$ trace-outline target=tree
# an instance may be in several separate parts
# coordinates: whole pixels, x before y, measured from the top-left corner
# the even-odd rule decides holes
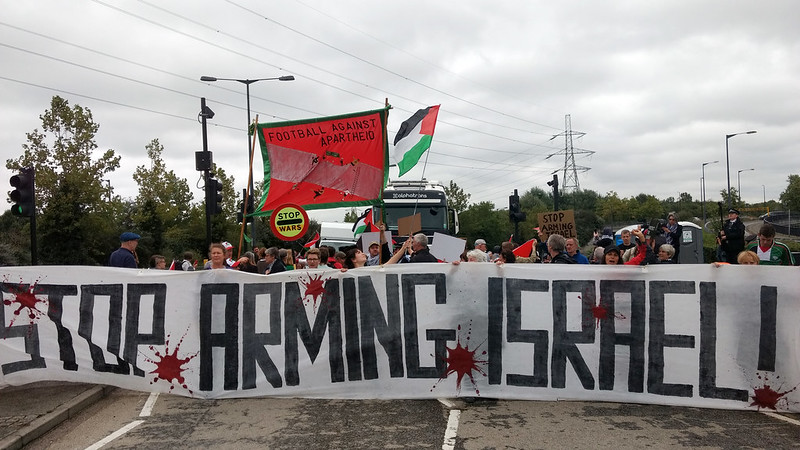
[[[474,204],[460,214],[459,215],[461,230],[459,234],[463,237],[467,238],[467,242],[471,244],[476,239],[481,238],[486,240],[491,245],[498,245],[502,242],[508,239],[514,227],[509,220],[507,211],[501,210],[496,210],[493,203],[488,201]]]
[[[779,198],[785,208],[794,211],[800,210],[800,175],[794,174],[790,174],[787,180],[788,184],[785,190],[781,193]]]
[[[471,195],[467,193],[452,180],[450,180],[449,185],[444,188],[446,194],[448,199],[449,206],[453,208],[456,212],[460,213],[465,210],[466,210],[469,205],[469,199]]]
[[[34,167],[36,171],[36,196],[37,209],[40,213],[38,224],[41,261],[46,264],[104,264],[107,255],[118,242],[112,237],[116,231],[113,214],[114,206],[103,197],[109,194],[103,179],[120,166],[120,159],[111,149],[107,150],[97,159],[93,159],[97,146],[94,139],[99,126],[94,121],[90,110],[77,105],[71,108],[66,100],[55,95],[51,100],[50,109],[40,116],[42,123],[42,133],[37,129],[27,134],[27,143],[22,145],[23,155],[15,160],[7,160],[6,168],[15,171],[23,167]]]
[[[633,219],[633,215],[630,210],[628,202],[619,198],[618,194],[614,191],[609,191],[605,197],[599,198],[597,203],[596,212],[603,220],[605,223],[614,224]]]
[[[356,222],[360,216],[357,211],[355,207],[352,207],[345,215],[343,219],[344,222]]]
[[[192,197],[187,180],[179,177],[171,170],[167,170],[161,156],[164,150],[158,139],[154,139],[144,147],[150,160],[150,167],[138,166],[133,174],[133,178],[139,186],[139,193],[135,201],[136,209],[133,216],[137,229],[143,236],[141,244],[148,246],[152,253],[164,254],[165,245],[165,235],[168,230],[185,225],[190,215]]]

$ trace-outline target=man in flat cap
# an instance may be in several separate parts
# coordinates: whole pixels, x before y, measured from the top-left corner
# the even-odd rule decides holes
[[[737,257],[740,252],[744,250],[745,242],[745,226],[739,217],[739,211],[732,207],[729,211],[729,220],[725,222],[719,236],[720,245],[725,254],[726,262],[733,264],[737,264]]]
[[[114,251],[109,258],[109,266],[114,267],[131,268],[136,269],[138,259],[135,252],[140,237],[138,234],[131,232],[125,232],[120,235],[121,247]]]

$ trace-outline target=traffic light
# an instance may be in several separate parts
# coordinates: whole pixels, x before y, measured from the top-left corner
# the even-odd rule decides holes
[[[206,207],[209,215],[214,215],[222,213],[222,202],[223,198],[222,194],[223,186],[221,182],[213,178],[209,178],[206,187]]]
[[[558,175],[553,173],[553,180],[546,183],[553,188],[554,210],[555,211],[559,210],[559,200],[558,179]]]
[[[34,168],[25,168],[20,170],[20,173],[11,177],[10,182],[11,186],[15,188],[10,194],[10,198],[14,203],[11,208],[12,215],[26,217],[33,217],[35,213],[35,193]]]
[[[521,211],[520,202],[517,190],[515,189],[513,195],[509,196],[509,217],[511,221],[517,222],[521,222],[526,220],[526,213]]]

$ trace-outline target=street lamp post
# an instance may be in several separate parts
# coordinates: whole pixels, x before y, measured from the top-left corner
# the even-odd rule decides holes
[[[745,171],[753,171],[756,169],[752,168],[748,168],[750,169],[744,169],[738,170],[737,175],[737,192],[739,196],[740,201],[742,200],[741,185],[740,178],[740,174]]]
[[[765,208],[766,206],[766,201],[765,186],[766,185],[762,184],[763,201]]]
[[[234,81],[246,85],[247,112],[247,151],[249,164],[248,175],[248,197],[253,194],[253,174],[252,170],[253,160],[253,155],[250,146],[249,129],[251,121],[250,96],[250,85],[256,82],[273,80],[282,81],[292,81],[296,79],[291,75],[284,76],[254,79],[243,79],[223,78],[208,76],[201,76],[200,80],[205,82],[228,81]],[[255,219],[251,224],[251,246],[254,246],[256,241],[256,228]],[[248,198],[244,199],[246,209]]]
[[[706,212],[705,205],[706,201],[705,190],[705,184],[704,169],[706,165],[717,163],[720,162],[717,160],[702,163],[701,168],[702,175],[701,180],[701,200],[702,206],[703,224],[703,228],[705,228],[706,220]]]
[[[758,132],[755,130],[731,134],[726,134],[726,154],[727,176],[727,185],[728,207],[729,210],[732,206],[732,202],[730,188],[730,169],[729,150],[729,146],[728,142],[730,138],[738,135],[745,134],[754,134]]]

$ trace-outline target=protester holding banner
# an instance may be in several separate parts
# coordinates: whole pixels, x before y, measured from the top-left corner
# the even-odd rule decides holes
[[[306,253],[306,258],[307,268],[312,269],[318,269],[321,261],[321,254],[320,256],[321,250],[318,248],[310,248]]]
[[[760,261],[759,265],[779,265],[794,266],[794,261],[790,249],[784,244],[774,240],[775,236],[775,228],[769,223],[764,223],[759,230],[758,239],[747,246],[747,250],[756,253]]]
[[[360,268],[365,266],[367,261],[367,255],[357,248],[350,248],[345,254],[343,271],[350,269]]]
[[[428,262],[438,262],[438,259],[430,253],[428,246],[428,239],[426,235],[422,233],[417,233],[407,239],[402,246],[385,264],[392,264],[400,262],[409,262],[413,263]],[[407,259],[405,256],[409,250],[413,252],[411,254]]]
[[[209,248],[209,261],[205,265],[204,269],[208,270],[215,269],[230,269],[229,265],[226,264],[225,257],[225,246],[221,243],[212,243]]]
[[[547,240],[547,246],[550,259],[550,263],[563,264],[577,264],[565,251],[566,245],[566,241],[564,237],[558,234],[551,234]]]

